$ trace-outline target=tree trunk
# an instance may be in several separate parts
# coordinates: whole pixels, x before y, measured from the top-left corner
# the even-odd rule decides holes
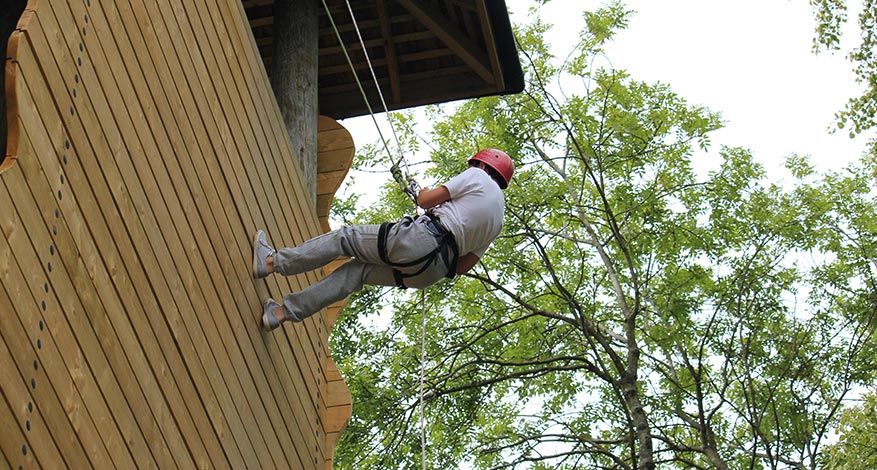
[[[274,43],[271,76],[271,84],[283,118],[294,155],[297,160],[305,181],[307,192],[312,198],[312,204],[316,203],[318,99],[318,38],[319,0],[279,0],[274,3]]]
[[[652,438],[646,413],[641,403],[636,385],[636,373],[628,375],[621,380],[621,389],[625,402],[630,414],[635,430],[637,446],[637,468],[641,470],[654,470],[655,467]]]

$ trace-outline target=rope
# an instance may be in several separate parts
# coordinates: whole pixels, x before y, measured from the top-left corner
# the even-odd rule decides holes
[[[329,8],[326,0],[321,0],[342,51],[354,77],[355,81],[389,158],[391,164],[391,172],[397,183],[411,190],[408,165],[402,152],[402,147],[394,126],[389,117],[389,110],[368,54],[366,46],[349,0],[345,0],[352,22],[385,113],[399,152],[398,158],[394,160],[387,141],[381,130],[362,84]],[[426,470],[426,437],[424,391],[425,375],[426,333],[426,306],[425,289],[421,289],[421,305],[422,309],[421,322],[421,361],[419,387],[419,416],[421,436],[421,449],[422,469]],[[417,210],[416,193],[405,191],[414,201]],[[400,162],[404,165],[404,176],[399,166]]]
[[[346,46],[342,38],[329,8],[326,0],[322,0],[323,6],[349,67],[369,113],[376,128],[391,163],[391,173],[398,184],[405,186],[409,175],[407,162],[404,158],[400,141],[393,125],[389,120],[389,110],[369,57],[368,53],[349,0],[345,0],[349,12],[364,55],[385,113],[388,117],[388,121],[399,152],[398,158],[394,159],[387,140],[384,136],[377,121],[374,111],[357,73]],[[405,166],[404,177],[399,167],[400,162]]]
[[[380,85],[369,57],[366,46],[357,23],[350,1],[346,0],[346,4],[350,15],[366,61],[377,91],[385,113],[388,117],[389,122],[389,111]],[[398,149],[399,149],[399,158],[393,163],[396,167],[400,162],[405,163],[406,171],[406,177],[408,168],[401,150],[401,145],[394,127],[391,122],[390,127]]]
[[[426,470],[426,435],[424,413],[424,398],[425,354],[426,309],[425,293],[425,289],[421,289],[421,305],[422,309],[421,322],[421,365],[420,372],[419,395],[420,422],[421,438],[421,448],[422,470]]]

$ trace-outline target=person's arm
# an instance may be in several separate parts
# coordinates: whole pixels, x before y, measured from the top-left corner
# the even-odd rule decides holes
[[[430,209],[442,203],[447,201],[451,198],[449,190],[443,185],[433,189],[426,188],[421,190],[418,195],[417,202],[418,206],[424,209]]]
[[[471,252],[459,257],[457,264],[456,274],[459,275],[465,274],[475,266],[479,260],[479,256]]]

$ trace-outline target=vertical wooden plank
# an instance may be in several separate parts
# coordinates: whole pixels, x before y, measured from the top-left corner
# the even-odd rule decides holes
[[[135,375],[125,375],[127,362],[124,355],[100,321],[106,317],[99,304],[95,304],[91,277],[81,264],[82,260],[69,236],[81,231],[82,223],[75,218],[61,217],[65,211],[28,207],[25,200],[15,200],[15,205],[23,205],[22,213],[31,215],[41,214],[44,221],[43,229],[35,227],[27,232],[39,245],[45,246],[54,243],[58,255],[66,267],[65,271],[68,277],[56,275],[50,284],[57,295],[56,299],[69,314],[63,316],[53,323],[55,328],[62,326],[66,317],[79,338],[69,344],[80,344],[86,352],[86,361],[94,371],[112,371],[121,376],[121,383],[130,390],[137,390]],[[129,401],[117,391],[118,385],[113,374],[99,373],[103,395],[111,402],[120,426],[127,431],[125,439],[135,455],[141,456],[141,466],[154,461],[128,408],[129,402],[135,409],[142,408],[143,399]],[[22,159],[19,164],[23,177],[33,186],[45,181],[34,158]],[[50,140],[43,129],[33,155],[50,155],[54,153],[48,145]],[[27,186],[10,175],[7,181],[10,185],[14,184],[12,194],[26,193]],[[42,194],[54,194],[55,190],[46,185],[33,191]],[[30,109],[30,94],[20,89],[20,96]],[[76,155],[72,152],[63,156],[74,166]],[[110,366],[103,355],[105,350],[110,358],[115,357],[115,366]],[[63,200],[65,205],[72,205],[72,194],[68,193],[68,197]],[[31,132],[40,131],[33,124],[27,127]],[[71,280],[79,285],[72,287]],[[31,142],[30,137],[25,137],[26,142]],[[106,426],[101,431],[110,432]],[[93,257],[96,250],[92,248],[91,252]],[[158,427],[151,427],[156,433]],[[36,279],[33,284],[41,284]],[[107,446],[115,450],[117,446]],[[73,185],[75,178],[68,183]],[[81,297],[83,304],[78,304]]]
[[[137,10],[139,7],[135,2],[134,5],[134,11],[138,11]],[[268,439],[274,439],[274,436],[272,435],[267,435],[269,436],[264,436]],[[261,411],[259,409],[258,407],[254,409],[257,413]],[[269,447],[269,452],[271,448],[277,448],[272,445],[273,446]],[[151,23],[152,26],[156,25],[156,23]],[[255,432],[258,433],[258,427]],[[251,406],[253,405],[251,404],[250,404]]]
[[[213,74],[214,82],[218,88],[223,86],[221,82],[220,78],[224,79],[232,80],[228,77],[234,76],[235,74],[239,75],[241,74],[235,71],[231,71],[228,73]],[[229,111],[229,113],[236,113],[240,110],[247,106],[249,106],[249,102],[245,101],[245,103],[240,106],[233,106]],[[244,117],[241,123],[245,130],[249,128],[252,118]],[[228,59],[220,60],[222,67],[227,67],[226,63]],[[224,41],[220,39],[216,43],[221,44],[225,44],[229,41]],[[247,251],[246,256],[247,258],[249,255],[249,251]],[[256,139],[257,141],[261,142],[263,139]],[[250,135],[248,131],[247,133],[248,137]],[[297,357],[301,355],[296,354]],[[181,17],[183,15],[178,15]],[[271,231],[269,228],[269,232]]]
[[[224,86],[227,85],[220,80],[220,77],[230,77],[230,75],[222,73],[223,74],[214,74],[214,84],[221,93],[224,93]],[[249,126],[249,119],[243,118],[240,125],[231,124],[232,129],[236,129],[243,126],[248,139],[251,139],[250,134],[246,131]],[[212,60],[211,52],[208,47],[201,47],[202,53],[208,60]],[[237,111],[235,111],[241,107],[233,107],[226,115],[231,117],[230,119],[236,116]],[[221,39],[209,42],[213,44],[222,44],[228,42]],[[245,257],[249,258],[249,246],[245,248],[246,252]],[[207,28],[208,34],[209,38],[213,33],[210,28]],[[181,14],[176,17],[181,18],[186,16]],[[193,16],[192,18],[193,22],[196,20]],[[196,37],[203,37],[200,35],[196,35]],[[228,89],[233,89],[230,85]],[[232,76],[235,72],[231,72]]]
[[[31,458],[43,466],[77,465],[87,469],[90,464],[56,396],[38,370],[27,370],[26,362],[37,356],[37,352],[28,343],[28,338],[19,325],[13,325],[18,315],[5,295],[0,294],[0,306],[4,309],[2,334],[0,338],[0,353],[6,358],[0,366],[0,379],[3,385],[3,393],[9,395],[7,399],[16,401],[15,405],[10,403],[11,415],[1,428],[15,428],[24,435],[19,435],[13,430],[4,430],[9,433],[4,439],[3,445],[20,451],[12,454],[19,458]],[[0,241],[0,252],[8,252],[8,246]],[[57,438],[63,434],[74,438],[64,440]],[[7,405],[3,402],[0,407]]]
[[[217,25],[223,24],[230,35],[239,39],[225,44],[227,60],[232,67],[249,72],[258,79],[247,83],[241,83],[240,87],[249,90],[251,99],[245,103],[245,108],[254,117],[250,119],[272,148],[281,149],[288,146],[283,132],[276,117],[278,112],[276,103],[271,98],[271,90],[261,62],[254,54],[248,52],[246,44],[254,51],[252,35],[244,20],[241,3],[232,1],[216,0],[217,8],[207,8],[212,12],[217,12],[211,15]],[[312,404],[321,416],[325,413],[321,408],[325,384],[322,380],[322,361],[325,356],[327,335],[323,315],[316,315],[304,325],[297,325],[287,330],[291,344],[297,341],[307,344],[305,360],[297,362],[297,368],[309,370],[309,378],[316,380],[316,386],[310,386],[309,391],[316,391],[316,395],[311,395]],[[271,174],[280,174],[286,170],[289,178],[300,177],[283,159],[265,162]],[[306,199],[300,195],[300,187],[290,183],[287,188],[303,212],[309,209],[300,206]],[[325,451],[321,448],[324,444],[323,425],[319,422],[317,431],[319,444],[316,453],[322,456]],[[314,235],[319,232],[319,227],[310,227],[311,232],[305,237]],[[236,53],[229,53],[229,49],[238,48]],[[232,72],[232,78],[242,74]],[[255,107],[246,106],[254,103]]]
[[[133,464],[124,447],[114,450],[115,464],[109,455],[105,442],[119,444],[121,440],[112,438],[115,427],[104,429],[104,437],[98,431],[93,419],[112,425],[112,419],[102,406],[100,394],[96,388],[81,350],[70,336],[50,283],[43,270],[47,268],[63,273],[63,265],[50,253],[55,251],[54,245],[46,245],[42,257],[31,244],[35,230],[45,229],[32,224],[40,210],[24,212],[27,222],[18,217],[15,207],[28,207],[23,202],[32,195],[21,182],[19,172],[7,177],[8,189],[17,196],[14,202],[5,188],[0,188],[0,205],[12,209],[4,212],[0,233],[6,237],[0,244],[0,258],[8,264],[3,267],[2,284],[13,287],[14,298],[5,306],[0,298],[0,327],[6,337],[23,377],[30,378],[34,405],[45,414],[47,428],[56,438],[63,457],[50,454],[49,462],[59,462],[62,457],[70,467],[81,467],[90,461],[90,466],[103,467]],[[35,453],[43,448],[44,444],[34,449]]]
[[[227,307],[234,304],[229,293],[240,289],[223,286],[216,288],[216,293],[230,301],[218,304],[214,304],[209,310],[213,315],[220,315],[224,305],[227,309]],[[244,407],[248,407],[251,399],[245,396],[245,392],[235,382],[236,392],[235,403],[239,404],[244,403]],[[141,5],[135,3],[133,13],[142,21],[149,21],[149,16],[142,9]],[[197,184],[198,178],[206,178],[207,173],[189,172],[189,184],[194,187]],[[216,277],[222,272],[228,272],[226,269],[220,270],[213,266],[209,268],[202,269],[202,272],[209,273],[216,279],[222,278],[223,276]],[[210,263],[216,262],[214,258],[224,258],[222,250],[218,250],[216,255],[212,256],[208,254],[204,256],[204,261]],[[189,152],[184,149],[180,149],[176,155],[180,162],[188,162]],[[202,229],[194,229],[195,237],[203,237],[206,233],[214,233],[214,230]],[[203,141],[205,142],[210,140],[209,135],[205,134],[197,137],[192,136],[190,141],[195,142]],[[222,336],[217,336],[213,335],[217,338],[217,351],[222,351]],[[250,431],[255,434],[260,434],[259,428],[251,424]],[[148,48],[154,51],[162,51],[162,46],[154,43],[154,47]],[[139,56],[148,56],[147,48],[137,53]],[[164,58],[157,58],[153,61],[157,64],[163,64]],[[222,370],[234,373],[234,367],[228,366]],[[185,122],[189,120],[183,116],[177,118],[177,122]],[[204,218],[211,221],[215,220],[215,215],[210,214]],[[164,77],[171,76],[157,71],[157,75]],[[151,23],[150,29],[160,26],[156,23]],[[159,107],[168,108],[164,103],[158,103]],[[204,328],[215,326],[212,321]],[[165,92],[167,94],[172,87],[166,87]],[[202,246],[209,246],[209,242],[204,242]],[[168,80],[171,84],[176,83],[176,80]],[[195,116],[191,119],[200,120],[200,117]],[[147,41],[151,40],[153,36],[147,36]],[[223,335],[227,338],[229,334],[223,333],[218,334]],[[190,106],[183,106],[184,109],[189,110]],[[165,155],[170,155],[170,152],[161,152]],[[162,99],[166,99],[166,96],[159,94]],[[233,204],[229,204],[225,207],[233,207]],[[179,127],[187,128],[185,124]],[[231,355],[233,348],[229,348]],[[235,410],[227,410],[232,413]],[[273,449],[279,446],[272,446]],[[207,203],[202,206],[207,207]],[[184,82],[185,78],[180,79]],[[150,44],[149,41],[144,44]],[[194,105],[190,108],[194,109]]]
[[[218,31],[224,31],[234,40],[223,42],[223,52],[225,56],[220,65],[230,67],[227,77],[244,93],[249,93],[250,99],[245,99],[238,109],[247,117],[241,120],[244,126],[250,125],[260,144],[267,145],[268,151],[253,152],[253,157],[265,173],[274,177],[265,188],[272,189],[280,182],[284,191],[279,191],[278,198],[288,197],[292,213],[272,203],[264,209],[273,211],[274,220],[290,220],[289,213],[309,214],[317,216],[298,182],[302,177],[289,157],[285,157],[291,150],[280,120],[277,106],[261,62],[246,45],[254,46],[252,35],[246,23],[240,2],[221,0],[207,0],[206,10],[211,12],[211,17]],[[306,377],[310,380],[319,377],[318,371],[321,358],[313,353],[326,336],[321,316],[315,315],[300,325],[286,330],[294,347],[296,341],[313,345],[315,349],[304,348],[304,356],[295,355],[302,358],[296,366],[311,371]],[[303,222],[299,217],[292,229],[300,231],[302,237],[295,240],[300,241],[322,233],[315,218],[306,218]],[[288,287],[278,280],[278,284],[281,294],[287,292]],[[307,278],[311,283],[319,278],[314,273],[308,273]],[[247,75],[253,76],[253,80],[245,81],[238,78]],[[309,390],[316,391],[319,387],[309,384]],[[318,403],[320,399],[314,394],[312,403]]]
[[[181,33],[177,28],[177,24],[182,25],[186,24],[185,20],[187,16],[184,11],[179,14],[172,14],[173,12],[171,8],[161,8],[159,5],[158,10],[165,13],[165,23],[170,31],[169,36],[176,43],[179,39],[177,35]],[[198,44],[194,38],[185,38],[180,41],[190,45],[190,54],[178,54],[179,57],[172,57],[173,60],[168,60],[171,66],[170,76],[175,76],[178,72],[175,68],[176,61],[182,59],[186,61],[190,61],[190,56],[198,57],[200,50],[195,47]],[[182,69],[197,72],[185,75],[174,81],[177,83],[184,83],[187,76],[196,77],[207,77],[208,83],[210,74],[208,73],[201,74],[200,71],[203,70],[203,65],[199,64],[193,67],[190,62],[188,66],[183,64]],[[196,94],[200,95],[202,88],[209,94],[208,85],[200,85],[204,82],[199,82],[195,79],[190,85],[191,89],[197,90]],[[266,390],[263,394],[263,400],[267,400],[266,405],[271,406],[273,401],[278,398],[278,394],[273,393],[269,390]],[[239,343],[246,354],[250,347],[248,340],[244,340]],[[230,130],[235,136],[235,141],[239,141],[237,126],[231,126]],[[277,428],[278,432],[283,432],[283,439],[290,439],[289,432],[284,429]],[[256,378],[255,387],[260,387],[264,381],[264,379]],[[291,439],[289,448],[291,448],[293,443],[297,448],[300,443],[295,439]],[[221,95],[220,98],[220,102],[228,102],[228,99]],[[257,365],[263,361],[251,361],[250,364]],[[154,19],[152,23],[154,25],[158,25],[158,19]],[[217,118],[217,123],[228,125],[229,124],[222,123],[222,120]],[[190,22],[196,22],[198,18],[191,18]],[[283,399],[285,399],[285,395],[281,394],[280,393],[279,398]],[[181,29],[184,35],[187,30],[185,27]],[[248,279],[244,284],[252,283],[252,281]],[[179,21],[173,21],[174,17]],[[249,252],[249,246],[245,249]],[[257,368],[253,372],[259,372]],[[281,411],[282,413],[284,409],[282,406]],[[240,272],[239,268],[235,271]],[[156,65],[158,65],[158,61],[156,61]],[[276,412],[272,413],[272,417]],[[288,448],[284,447],[284,451]],[[277,423],[281,426],[283,424]],[[258,342],[261,343],[259,338]]]
[[[233,432],[242,432],[243,426],[233,425],[229,428],[224,422],[225,417],[233,421],[238,419],[234,401],[228,395],[225,389],[225,379],[220,375],[225,373],[223,368],[212,366],[206,368],[208,376],[213,387],[213,393],[218,394],[225,414],[215,405],[211,395],[207,394],[205,402],[216,424],[221,439],[226,439]],[[133,84],[129,81],[127,75],[122,75],[119,80],[118,84],[125,87],[124,93],[120,93],[119,89],[105,85],[100,88],[107,93],[111,103],[106,103],[103,96],[97,96],[103,109],[109,109],[111,105],[116,107],[115,113],[119,113],[118,123],[127,129],[126,133],[136,135],[133,129],[138,126],[132,124],[126,111],[118,109],[125,100],[123,94],[127,96],[143,96],[143,91],[138,95],[133,89]],[[116,78],[106,75],[111,67],[108,63],[121,63],[123,59],[119,51],[115,49],[116,43],[114,39],[110,39],[104,44],[93,44],[94,49],[104,51],[99,54],[94,54],[93,59],[99,61],[95,69],[99,77],[94,79],[104,83],[116,84]],[[197,318],[191,315],[184,315],[175,319],[173,323],[179,329],[182,322],[188,322],[191,334],[196,335],[189,340],[181,342],[181,347],[189,351],[188,357],[199,355],[206,361],[212,361],[212,350],[203,340],[203,335],[193,322],[197,322]],[[91,17],[97,27],[103,30],[110,29],[102,10],[94,10]],[[114,28],[121,28],[122,21],[118,16],[118,11],[110,4],[107,8],[112,17],[112,23]],[[233,440],[226,443],[225,450],[234,456],[238,451]],[[167,279],[174,284],[173,288],[178,292],[182,292],[180,281],[173,275]],[[173,228],[173,223],[165,224],[149,223],[146,227],[154,234],[157,225],[169,225]],[[137,146],[142,145],[144,141],[151,146],[155,144],[151,138],[147,138],[142,141],[138,139],[134,141]],[[160,277],[161,284],[160,289],[165,293],[170,286],[165,283],[164,278]],[[177,308],[172,306],[173,301],[168,296],[169,305],[164,309],[169,309],[168,313],[172,313]],[[147,249],[151,253],[152,249],[167,252],[167,246],[156,246]],[[167,266],[159,268],[157,264],[155,270],[149,269],[153,273],[162,273]],[[210,385],[200,384],[199,390],[205,391],[210,389]],[[179,238],[174,241],[172,237],[167,243],[174,243],[179,247]],[[153,105],[146,106],[149,113],[153,113]],[[256,453],[249,451],[253,462],[256,458]],[[155,262],[152,257],[145,260],[151,265]],[[129,52],[124,55],[129,58],[134,56],[133,52]],[[173,152],[165,152],[169,158],[173,158]],[[159,151],[151,150],[150,154],[159,155]],[[187,311],[194,310],[191,306],[183,309]],[[127,41],[127,34],[123,43],[130,47]],[[147,200],[141,191],[141,197],[143,201]],[[200,380],[200,374],[195,374],[196,380]],[[139,118],[146,118],[147,114],[143,113]],[[103,57],[105,53],[109,58],[109,62]],[[154,119],[154,114],[148,114],[149,117]],[[146,152],[138,147],[139,152]],[[162,240],[160,234],[157,239]],[[144,243],[147,243],[144,234]],[[150,240],[155,237],[150,235]]]
[[[62,462],[61,456],[43,419],[42,410],[34,407],[34,401],[12,359],[13,355],[7,345],[5,337],[12,334],[4,329],[0,332],[0,357],[9,358],[0,362],[0,424],[0,449],[15,465],[30,468],[38,468],[40,464],[33,449],[38,448],[41,458],[47,463],[51,461]],[[7,292],[3,287],[5,281],[0,287],[0,308],[4,313],[2,321],[10,321],[6,317],[16,317]],[[0,251],[6,246],[4,241],[0,239]]]
[[[55,340],[65,344],[64,360],[71,364],[70,369],[76,382],[76,386],[69,382],[70,377],[56,374],[53,380],[73,424],[79,434],[83,435],[83,440],[98,465],[103,464],[110,465],[105,459],[107,451],[96,447],[103,443],[95,436],[96,430],[91,420],[93,419],[102,424],[102,429],[107,429],[106,424],[112,426],[112,419],[103,404],[101,394],[96,389],[90,375],[86,372],[88,367],[76,345],[76,340],[63,335],[59,337],[60,331],[46,329],[51,332]],[[50,283],[45,279],[39,279],[42,269],[27,269],[29,284],[35,297],[48,294]],[[110,437],[107,441],[107,448],[112,449],[113,458],[117,465],[127,465],[131,460],[124,446],[119,446],[121,440]],[[36,112],[22,77],[17,95],[26,100],[27,105],[22,107],[22,114],[33,117]],[[4,204],[4,207],[13,207],[29,200],[28,188],[21,183],[16,191],[12,192],[22,199],[15,198],[10,204]],[[58,317],[64,322],[64,316],[51,307],[55,304],[50,296],[43,299],[42,305],[46,315]],[[24,48],[24,54],[16,54],[17,67],[21,65],[20,60],[31,63],[35,60],[29,52],[30,46],[28,41]],[[37,163],[35,152],[29,151],[28,157],[18,169],[26,171]],[[28,218],[38,217],[40,213],[51,213],[51,209],[34,209],[22,211]],[[47,199],[44,205],[53,206],[53,191],[47,188],[41,192]],[[43,246],[49,252],[47,256],[55,257],[56,247],[48,241]],[[30,180],[32,185],[46,180],[41,170],[36,170],[38,175]],[[17,172],[7,178],[7,183],[16,183],[21,175]],[[54,360],[47,359],[45,370],[51,370],[57,361],[57,353]],[[92,403],[97,402],[97,406],[85,406],[79,392],[88,400],[93,398]],[[27,236],[34,239],[38,238],[39,229],[33,232],[28,231]],[[55,217],[60,216],[56,206]],[[64,184],[64,179],[61,175],[60,184]],[[16,75],[23,75],[19,69]],[[47,351],[55,353],[50,347]],[[22,141],[30,142],[26,137]],[[48,226],[42,229],[48,232]],[[91,419],[85,413],[92,414]],[[48,353],[43,349],[43,356]],[[48,151],[49,156],[55,152]],[[44,326],[41,320],[40,329]],[[39,153],[40,157],[47,153]],[[58,198],[62,194],[59,189]],[[45,293],[41,290],[45,285]],[[69,436],[64,438],[69,441]],[[80,319],[74,316],[70,318]]]
[[[160,166],[161,160],[153,158],[118,158],[128,156],[127,151],[114,155],[114,161],[105,160],[100,163],[104,171],[121,172],[134,201],[140,208],[137,214],[125,219],[140,227],[138,217],[142,217],[145,233],[135,238],[136,252],[141,254],[141,260],[155,265],[157,269],[150,272],[150,283],[160,282],[158,294],[161,308],[173,334],[162,333],[166,327],[152,324],[171,371],[176,370],[162,386],[170,390],[174,413],[181,415],[182,433],[195,458],[205,466],[210,459],[220,458],[223,453],[217,438],[210,438],[211,422],[201,407],[203,403],[214,409],[214,396],[210,386],[200,388],[200,396],[190,379],[199,382],[206,381],[200,360],[212,360],[211,348],[193,346],[192,338],[201,335],[197,317],[180,313],[193,310],[192,303],[199,304],[200,290],[189,267],[188,279],[180,279],[179,266],[189,266],[173,221],[186,221],[173,188],[165,179],[168,173]],[[119,124],[128,128],[119,134],[127,147],[133,149],[135,154],[156,155],[154,131],[163,127],[160,123],[130,124],[129,119],[156,119],[153,106],[148,103],[139,108],[140,100],[114,101],[110,93],[111,111]],[[142,83],[143,79],[137,67],[120,59],[118,63],[125,66],[116,75],[114,84]],[[119,21],[115,39],[128,36]],[[208,367],[217,377],[224,368]],[[103,17],[91,9],[92,22]],[[62,6],[56,9],[57,14],[64,15],[66,10]],[[134,97],[142,98],[144,91],[142,86]],[[98,159],[112,156],[108,153],[97,153]],[[210,452],[205,451],[204,440],[213,448]],[[105,93],[113,87],[104,85],[102,89]],[[175,337],[185,338],[175,343],[170,341]],[[178,344],[184,358],[179,357]],[[220,422],[219,413],[213,413]],[[172,291],[164,290],[166,284]],[[132,54],[129,60],[136,61]],[[214,383],[223,383],[220,378]]]
[[[321,232],[286,135],[238,0],[81,2],[43,2],[34,29],[27,32],[40,45],[30,52],[40,63],[27,66],[34,82],[45,80],[24,98],[31,116],[23,119],[38,151],[14,181],[17,192],[31,192],[35,199],[16,209],[36,231],[29,243],[56,246],[59,262],[47,282],[58,308],[47,312],[59,328],[52,331],[53,347],[42,353],[54,395],[94,467],[320,467],[332,454],[324,427],[337,406],[327,342],[327,325],[322,314],[270,335],[258,331],[259,303],[270,292],[277,296],[317,280],[319,273],[253,282],[249,275],[250,237],[255,228],[267,228],[277,246],[294,244]],[[21,267],[20,276],[28,283],[32,303],[39,293],[31,287],[41,274]],[[13,461],[4,447],[2,461]]]
[[[12,465],[9,460],[6,456],[2,446],[0,446],[0,468],[5,468],[12,469]],[[5,414],[4,411],[0,411],[0,419],[6,416],[6,412]],[[0,439],[2,439],[6,436],[0,435]],[[3,399],[2,394],[0,394],[0,399]],[[4,406],[1,403],[0,406]]]
[[[12,387],[8,385],[0,390],[0,423],[4,423],[0,428],[0,450],[9,464],[8,468],[40,468],[40,463],[35,457],[32,446],[19,425],[21,418],[17,417],[14,412],[15,407],[7,402],[11,397],[22,398],[28,395],[17,395]],[[9,381],[14,380],[12,376],[7,376],[5,360],[0,365],[0,377],[5,385]],[[0,335],[0,353],[5,357],[12,357],[1,335]],[[38,413],[26,411],[28,418],[41,419]],[[28,401],[31,405],[31,409],[33,409],[32,401]]]
[[[162,399],[131,327],[107,271],[114,272],[113,278],[123,292],[134,292],[124,273],[125,268],[110,247],[96,248],[93,237],[102,240],[111,239],[105,234],[108,228],[99,224],[101,208],[113,212],[116,206],[101,195],[102,203],[98,203],[94,195],[87,192],[78,193],[72,192],[63,200],[59,199],[60,211],[54,215],[49,211],[42,214],[47,226],[51,225],[53,235],[60,255],[73,257],[67,265],[79,271],[70,277],[76,286],[70,290],[71,295],[60,296],[70,310],[85,312],[100,340],[80,341],[83,347],[97,347],[88,361],[101,365],[101,345],[112,365],[98,369],[112,371],[121,376],[118,382],[126,392],[121,396],[111,393],[106,397],[117,401],[114,407],[115,412],[125,414],[129,403],[138,420],[126,418],[117,421],[128,429],[128,442],[133,446],[132,453],[146,459],[158,458],[159,466],[173,468],[175,464],[167,446],[164,433],[173,438],[175,426],[167,414],[154,416],[149,408],[149,403],[160,403]],[[83,171],[81,164],[92,165],[89,159],[81,159],[60,120],[45,122],[51,129],[45,128],[32,117],[39,114],[35,102],[46,103],[50,101],[47,89],[36,86],[32,89],[19,89],[23,108],[30,110],[21,114],[28,130],[36,135],[28,141],[33,142],[33,155],[51,157],[64,163],[66,179],[71,188],[101,190],[101,185],[93,186],[83,177],[85,173],[100,175],[101,171]],[[28,180],[39,174],[39,168],[30,168],[38,162],[32,159],[19,162]],[[148,316],[131,304],[126,307],[132,311],[131,319],[139,321]],[[147,437],[145,441],[137,440],[135,428],[139,426]],[[116,384],[110,374],[103,385],[115,390]],[[104,220],[120,225],[117,213]],[[82,326],[77,334],[89,335],[89,327]],[[151,450],[144,451],[140,445],[147,442]],[[108,268],[104,268],[102,257],[109,261]],[[39,78],[41,72],[34,70],[31,75]],[[86,204],[90,209],[82,209],[77,202]],[[36,101],[30,98],[30,92],[36,92]],[[71,318],[79,321],[85,318],[78,315]],[[106,302],[108,306],[105,311],[101,302]],[[93,225],[85,224],[86,217]],[[75,305],[81,299],[82,307]],[[140,266],[137,261],[130,266]],[[57,174],[53,181],[60,181]],[[21,71],[27,77],[26,68]],[[116,336],[116,327],[121,334]],[[65,249],[59,249],[63,242]],[[66,223],[63,227],[55,224]]]

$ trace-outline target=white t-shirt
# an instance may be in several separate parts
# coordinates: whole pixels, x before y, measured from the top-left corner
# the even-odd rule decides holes
[[[503,193],[498,184],[483,169],[471,167],[443,184],[450,192],[450,200],[433,208],[432,212],[439,217],[441,222],[454,236],[461,256],[472,252],[481,259],[490,245],[500,233],[502,228],[505,202]]]

